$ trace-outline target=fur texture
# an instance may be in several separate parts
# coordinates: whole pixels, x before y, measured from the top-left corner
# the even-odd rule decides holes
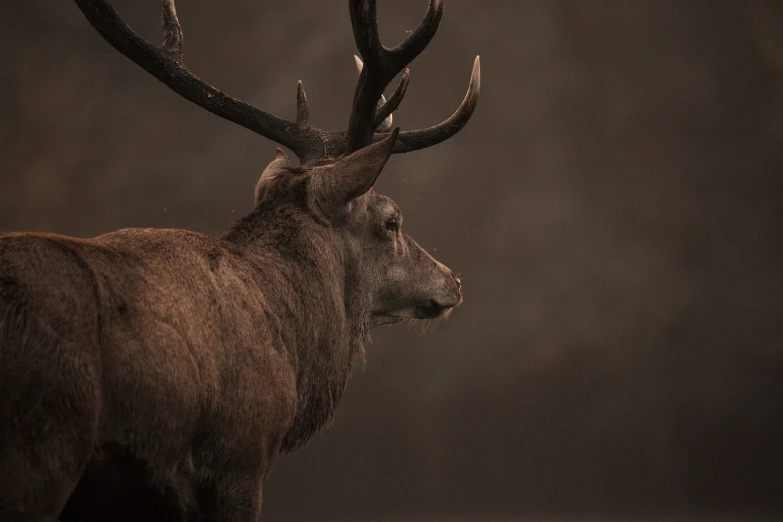
[[[353,358],[362,354],[371,326],[413,317],[438,318],[461,301],[458,279],[399,230],[403,219],[393,202],[370,189],[392,151],[393,137],[329,165],[293,170],[278,156],[256,185],[256,209],[216,239],[183,230],[126,229],[88,240],[45,234],[8,234],[0,237],[0,520],[31,521],[165,520],[250,521],[260,517],[262,485],[279,454],[299,448],[332,419],[349,377]]]

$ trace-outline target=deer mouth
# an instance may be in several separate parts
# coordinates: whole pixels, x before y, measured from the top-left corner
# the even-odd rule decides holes
[[[413,309],[414,317],[418,319],[436,319],[450,313],[456,305],[448,304],[442,304],[432,299],[427,305],[418,306]]]
[[[439,303],[435,301],[432,301],[425,305],[416,306],[395,312],[388,312],[384,313],[374,312],[372,315],[373,325],[376,326],[387,324],[394,324],[407,319],[431,320],[441,318],[449,315],[456,305],[449,304],[445,305]]]
[[[462,295],[458,293],[454,296],[450,296],[442,301],[434,299],[424,299],[410,306],[393,310],[388,310],[384,311],[378,310],[373,311],[371,315],[373,326],[393,324],[409,319],[431,320],[448,317],[455,307],[462,303]]]

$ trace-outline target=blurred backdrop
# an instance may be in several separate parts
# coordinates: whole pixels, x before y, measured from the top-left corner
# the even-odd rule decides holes
[[[783,5],[776,1],[549,1],[489,2],[449,0],[439,34],[412,67],[410,89],[394,120],[405,130],[436,124],[452,113],[464,95],[474,55],[482,58],[482,94],[474,119],[458,136],[434,148],[392,158],[376,187],[403,207],[407,232],[463,277],[466,300],[447,322],[426,328],[399,326],[375,330],[365,365],[359,364],[333,427],[297,454],[280,460],[265,490],[265,520],[378,519],[397,517],[629,514],[783,514]],[[251,209],[254,182],[273,156],[274,144],[184,101],[109,46],[91,28],[71,1],[4,2],[0,26],[0,230],[34,230],[88,237],[123,227],[179,227],[214,235]],[[296,80],[304,80],[313,124],[333,130],[346,127],[356,76],[347,2],[207,0],[178,0],[187,64],[195,73],[226,92],[283,117],[294,118]],[[381,38],[391,46],[419,23],[426,1],[379,1]],[[115,6],[138,32],[157,44],[161,39],[157,1],[117,0]]]

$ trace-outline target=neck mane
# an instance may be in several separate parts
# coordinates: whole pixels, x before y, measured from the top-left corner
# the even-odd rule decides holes
[[[290,360],[296,371],[298,404],[295,419],[283,440],[282,451],[289,453],[299,448],[332,420],[350,376],[354,357],[364,354],[364,346],[369,339],[370,307],[355,290],[357,286],[350,274],[358,273],[347,266],[345,256],[327,229],[315,223],[294,206],[278,205],[266,210],[263,205],[222,234],[222,238],[253,267],[255,276],[268,307],[264,312],[273,314],[280,326],[280,333]]]

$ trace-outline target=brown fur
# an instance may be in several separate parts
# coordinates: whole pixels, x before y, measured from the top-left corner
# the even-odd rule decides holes
[[[460,303],[459,280],[389,222],[402,220],[394,203],[370,189],[389,156],[397,134],[332,164],[293,170],[277,159],[259,181],[257,208],[217,239],[182,230],[128,229],[87,240],[47,234],[9,234],[0,236],[0,520],[20,521],[174,520],[252,521],[260,517],[262,485],[280,452],[294,451],[331,420],[349,376],[354,355],[361,354],[371,326],[410,317],[435,318]]]

